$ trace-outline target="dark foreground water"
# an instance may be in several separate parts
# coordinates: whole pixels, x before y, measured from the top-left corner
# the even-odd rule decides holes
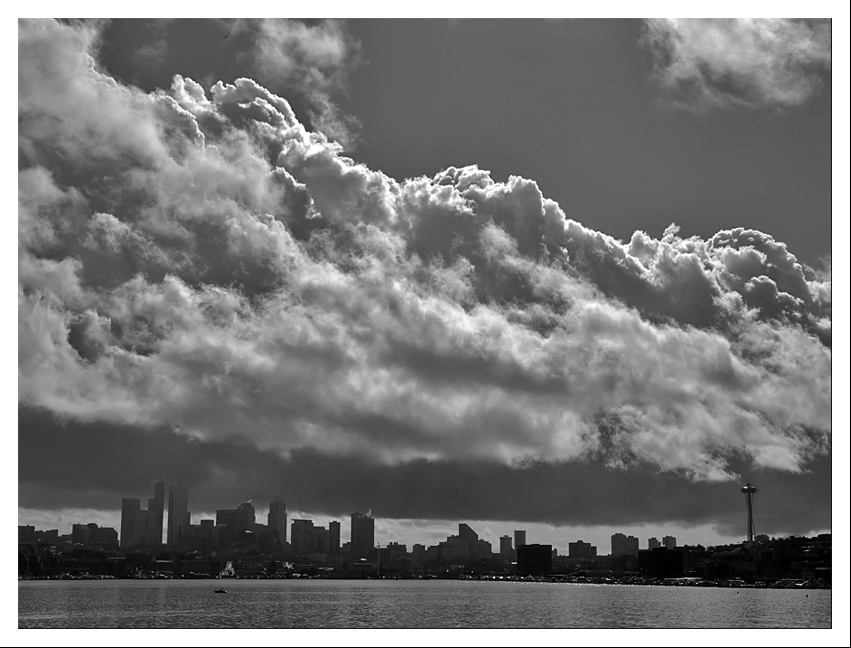
[[[18,586],[19,628],[568,628],[831,628],[831,590],[736,589],[475,581],[196,580],[107,580],[103,581],[20,581]],[[229,590],[224,594],[214,593],[220,586]]]

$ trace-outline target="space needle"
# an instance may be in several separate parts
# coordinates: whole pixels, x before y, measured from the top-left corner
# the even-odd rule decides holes
[[[754,528],[752,504],[754,494],[757,492],[757,488],[753,486],[749,482],[741,488],[741,492],[745,494],[747,505],[748,520],[747,525],[747,543],[753,543],[755,533]]]

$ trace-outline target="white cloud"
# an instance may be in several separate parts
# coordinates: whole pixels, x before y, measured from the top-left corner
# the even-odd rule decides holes
[[[655,78],[669,99],[677,106],[698,112],[718,108],[739,107],[757,109],[786,108],[802,104],[823,88],[825,76],[831,73],[831,28],[829,20],[810,21],[781,19],[651,19],[646,22],[642,42],[653,54]]]
[[[25,163],[19,175],[19,401],[79,420],[180,427],[181,433],[216,441],[238,437],[256,447],[284,454],[305,448],[392,464],[416,458],[498,462],[606,460],[610,465],[649,465],[708,481],[731,478],[730,458],[746,456],[756,465],[795,471],[830,446],[830,351],[818,338],[830,324],[830,283],[808,274],[783,245],[763,233],[736,228],[707,240],[680,238],[674,226],[658,241],[638,231],[626,245],[569,219],[532,181],[514,176],[502,184],[478,167],[449,168],[433,177],[398,182],[343,155],[341,146],[299,124],[287,101],[247,78],[205,91],[192,80],[177,77],[170,93],[145,95],[104,76],[91,61],[85,28],[38,21],[21,25],[21,65],[31,76],[20,92],[19,111]],[[329,44],[301,55],[320,62],[334,59],[338,51]],[[36,125],[47,112],[54,120],[48,132]],[[74,144],[85,130],[89,145]]]
[[[314,128],[348,147],[355,143],[360,124],[354,117],[344,114],[332,100],[332,96],[346,92],[349,72],[360,63],[360,44],[348,35],[343,22],[334,20],[324,20],[316,24],[309,24],[296,20],[264,19],[250,25],[255,28],[254,55],[254,69],[258,79],[273,91],[290,96],[294,94],[305,101]]]

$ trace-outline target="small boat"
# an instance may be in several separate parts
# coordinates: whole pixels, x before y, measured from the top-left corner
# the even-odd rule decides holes
[[[220,589],[215,590],[215,593],[228,593],[226,589],[222,588]]]

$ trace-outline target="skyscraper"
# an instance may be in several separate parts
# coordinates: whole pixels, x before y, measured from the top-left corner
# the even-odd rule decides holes
[[[312,520],[298,519],[292,520],[291,536],[290,534],[292,551],[296,555],[305,555],[311,553],[312,534],[313,524]]]
[[[663,546],[668,549],[675,549],[677,545],[676,544],[676,538],[672,536],[664,536],[662,540]]]
[[[501,558],[506,559],[511,559],[513,551],[512,546],[512,541],[511,537],[507,535],[500,536],[500,554]]]
[[[139,498],[122,498],[121,533],[120,543],[122,547],[139,546],[157,547],[162,544],[164,494],[165,484],[159,481],[154,484],[154,497],[148,500],[148,509],[142,509]]]
[[[331,521],[329,524],[329,553],[337,556],[340,552],[341,530],[341,525],[339,521]]]
[[[459,523],[458,537],[468,545],[468,556],[473,557],[477,556],[478,546],[478,535],[470,526],[465,523]]]
[[[287,541],[287,518],[286,505],[278,495],[270,504],[268,516],[268,526],[271,536],[271,547],[274,549],[279,546],[283,548]]]
[[[251,502],[244,502],[237,507],[236,512],[237,530],[240,535],[247,531],[255,532],[256,512]]]
[[[168,522],[167,543],[169,546],[176,547],[182,545],[182,539],[187,537],[189,524],[188,501],[188,488],[181,484],[173,483],[169,490]]]
[[[122,498],[122,505],[120,533],[120,545],[122,548],[129,547],[134,545],[136,536],[135,529],[137,519],[141,510],[140,501],[138,498]]]
[[[368,515],[357,512],[351,514],[351,556],[352,560],[366,559],[369,560],[372,556],[374,544],[374,519]]]
[[[146,529],[144,539],[144,544],[148,546],[158,546],[162,544],[163,536],[163,519],[165,492],[165,484],[158,480],[154,485],[155,489],[154,498],[148,499],[148,507],[146,519]]]
[[[522,546],[526,544],[526,530],[514,530],[514,546],[515,552]]]

